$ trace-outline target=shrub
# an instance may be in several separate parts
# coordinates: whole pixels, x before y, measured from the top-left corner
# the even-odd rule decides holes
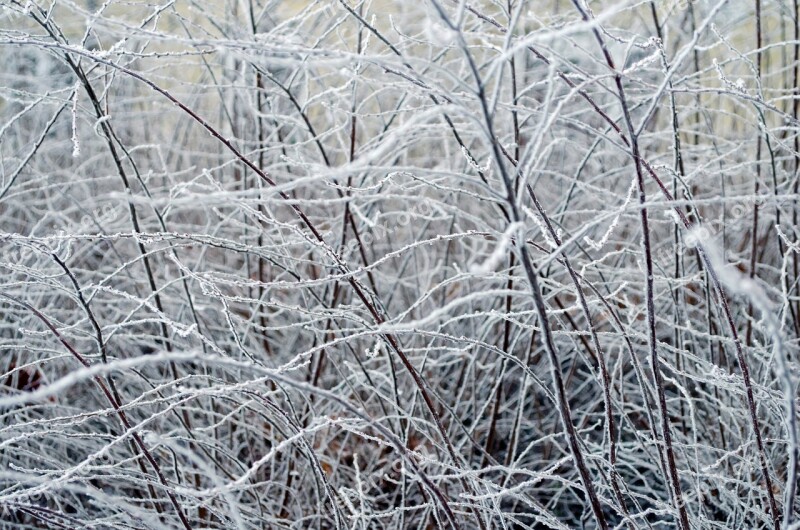
[[[800,305],[798,294],[799,61],[798,3],[719,1],[615,3],[432,0],[156,2],[8,0],[0,13],[0,386],[0,519],[4,528],[797,528],[797,365]]]

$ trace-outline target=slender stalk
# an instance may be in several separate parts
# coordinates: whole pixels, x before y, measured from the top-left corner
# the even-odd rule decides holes
[[[635,166],[638,191],[640,219],[642,232],[642,244],[645,262],[646,307],[647,311],[648,339],[651,364],[661,417],[661,432],[666,452],[670,480],[673,505],[677,509],[680,527],[684,530],[689,530],[690,527],[675,458],[665,392],[662,379],[661,368],[657,347],[654,298],[654,278],[652,252],[648,214],[646,205],[646,193],[638,141],[633,126],[621,76],[616,69],[612,58],[603,38],[596,27],[592,31],[601,49],[607,65],[614,74],[614,79],[628,133],[631,153]],[[573,5],[586,22],[590,21],[589,15],[577,0],[572,0]]]
[[[177,515],[183,527],[188,530],[192,528],[176,496],[161,470],[160,466],[145,444],[139,433],[135,431],[120,403],[115,397],[101,376],[95,375],[93,379],[117,414],[122,424],[130,435],[154,471]],[[0,297],[25,308],[37,317],[53,334],[77,361],[86,368],[90,368],[92,364],[70,344],[61,334],[52,322],[42,313],[30,304],[4,293],[0,293]]]
[[[696,250],[702,262],[709,272],[715,292],[722,303],[721,308],[736,350],[736,354],[741,373],[746,396],[747,407],[756,441],[759,458],[759,462],[764,480],[765,490],[770,506],[776,506],[772,489],[772,482],[768,469],[766,453],[756,407],[749,366],[744,354],[743,348],[735,322],[732,315],[727,295],[703,248],[702,242],[699,242]],[[578,89],[578,93],[603,120],[616,131],[623,144],[630,149],[632,145],[618,124],[604,111],[597,104],[583,89]],[[638,160],[644,170],[657,185],[661,193],[669,203],[676,201],[653,168],[641,155]],[[691,230],[694,226],[681,208],[676,206],[673,210],[686,230]],[[507,31],[502,25],[493,19],[482,14],[469,6],[470,12],[501,30]],[[556,71],[556,76],[572,89],[578,86],[562,72]],[[549,66],[550,61],[533,47],[528,47],[529,51]],[[777,517],[777,513],[772,513],[773,522]]]
[[[561,419],[573,459],[580,475],[582,484],[595,518],[600,528],[607,529],[608,525],[578,440],[561,371],[559,358],[548,319],[547,310],[538,279],[538,275],[533,267],[530,255],[526,245],[520,242],[515,247],[530,287],[546,350],[550,360],[550,370],[558,402]],[[466,59],[476,87],[478,100],[488,141],[491,147],[494,161],[499,169],[505,190],[506,205],[511,217],[512,223],[521,223],[522,219],[517,206],[513,183],[505,168],[504,161],[494,130],[493,119],[489,109],[483,81],[467,46],[460,28],[453,24],[438,2],[432,1],[439,15],[451,31],[456,32],[461,49]]]
[[[79,48],[73,48],[57,43],[37,43],[37,45],[47,48],[52,48],[83,56],[110,66],[143,83],[169,100],[187,114],[269,186],[276,187],[276,183],[268,174],[240,152],[235,146],[207,121],[167,91],[163,89],[136,71],[91,54]],[[345,277],[347,282],[366,309],[379,329],[386,323],[386,319],[369,297],[366,290],[337,253],[329,247],[319,230],[297,203],[290,198],[286,192],[279,190],[278,194],[311,233],[311,238],[334,262],[336,266]],[[383,331],[382,335],[409,373],[435,423],[454,465],[458,465],[460,460],[450,439],[421,376],[404,352],[397,337],[392,333]],[[479,526],[484,527],[482,520]]]

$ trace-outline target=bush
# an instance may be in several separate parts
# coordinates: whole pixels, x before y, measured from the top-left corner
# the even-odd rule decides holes
[[[0,519],[4,528],[800,528],[797,503],[798,237],[800,54],[797,3],[720,1],[614,3],[432,0],[157,2],[8,0],[0,13],[0,385]]]

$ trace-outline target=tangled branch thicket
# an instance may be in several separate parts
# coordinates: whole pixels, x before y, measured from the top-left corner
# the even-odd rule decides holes
[[[626,529],[799,528],[797,388],[800,329],[798,190],[800,171],[798,0],[571,1],[197,0],[1,0],[0,21],[0,527],[5,528],[342,528],[622,528]]]

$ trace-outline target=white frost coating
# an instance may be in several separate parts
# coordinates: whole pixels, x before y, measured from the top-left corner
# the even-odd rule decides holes
[[[731,265],[727,263],[720,250],[713,241],[710,230],[702,226],[691,228],[686,238],[687,245],[691,247],[701,247],[708,257],[719,279],[731,292],[748,296],[754,304],[768,312],[769,302],[762,288],[755,282],[741,273]]]
[[[618,224],[622,214],[629,204],[632,198],[634,190],[636,186],[636,179],[633,179],[630,186],[624,202],[619,209],[617,214],[614,218],[606,231],[599,241],[595,241],[587,236],[584,237],[584,241],[591,247],[596,250],[600,250],[607,242],[611,234]]]
[[[462,146],[461,149],[462,154],[469,164],[473,169],[479,172],[485,172],[489,170],[491,166],[492,162],[492,158],[488,156],[485,166],[479,165],[477,161],[472,157],[466,147]]]
[[[78,100],[80,89],[80,84],[76,83],[74,90],[74,92],[71,110],[72,122],[72,133],[71,140],[73,145],[72,156],[76,158],[79,157],[81,152],[78,134],[78,128],[77,121],[78,117],[77,112]]]
[[[367,348],[365,352],[366,356],[369,358],[373,358],[377,357],[380,353],[382,349],[382,344],[380,340],[376,340],[374,347],[371,349]]]
[[[162,437],[156,432],[148,429],[144,429],[139,432],[145,444],[150,450],[154,450],[157,447],[162,444]]]
[[[381,213],[376,209],[372,219],[368,218],[355,203],[351,203],[350,206],[351,211],[354,212],[365,225],[370,228],[377,226],[377,221]]]
[[[195,332],[197,328],[196,322],[188,326],[182,326],[172,322],[172,326],[175,331],[180,337],[185,338]]]
[[[491,255],[481,264],[475,264],[470,267],[470,272],[477,274],[486,274],[495,271],[502,262],[506,256],[509,244],[511,240],[524,226],[521,222],[509,224],[506,230],[502,235]]]
[[[537,214],[525,205],[521,205],[524,212],[536,225],[543,237],[545,241],[548,246],[554,249],[558,248],[558,246],[551,236],[547,228]]]
[[[791,242],[786,234],[784,233],[779,225],[775,225],[776,230],[779,236],[783,241],[786,246],[791,250],[796,253],[800,253],[800,244],[796,242],[794,243]]]
[[[694,246],[702,247],[709,260],[714,271],[721,282],[732,292],[746,297],[760,312],[768,332],[773,340],[773,356],[777,362],[776,372],[783,384],[785,396],[786,417],[784,421],[789,436],[789,470],[784,491],[787,497],[793,495],[789,492],[795,491],[797,476],[796,460],[798,451],[797,417],[795,399],[795,391],[796,385],[792,378],[791,370],[784,346],[784,338],[779,321],[766,294],[760,285],[727,263],[721,251],[709,236],[708,229],[701,227],[690,231],[691,238],[686,238]],[[786,497],[785,502],[790,502]]]
[[[693,2],[696,24],[687,24],[684,0],[655,6],[668,43],[652,38],[653,13],[628,3],[577,0],[558,9],[521,1],[331,2],[231,2],[227,9],[176,9],[174,0],[128,9],[125,0],[0,0],[0,165],[0,293],[21,303],[0,303],[0,481],[0,522],[20,506],[41,511],[43,526],[227,529],[325,525],[344,530],[383,528],[638,528],[654,522],[676,529],[684,505],[691,530],[731,521],[744,528],[774,527],[772,514],[791,514],[789,449],[797,446],[783,390],[798,380],[800,352],[795,175],[792,68],[792,35],[768,30],[795,22],[790,11],[764,3],[765,48],[729,32],[740,19],[755,34],[753,3]],[[720,263],[724,286],[707,256],[686,248],[687,225],[706,219],[706,230],[689,234],[695,245],[726,239],[723,256],[740,267],[750,259],[752,202],[760,204],[756,285]],[[645,271],[638,189],[633,181],[633,137],[648,194],[652,270]],[[647,345],[651,299],[667,414],[663,418]],[[662,419],[671,432],[681,496],[671,489]],[[754,430],[762,434],[775,487],[767,492]],[[16,525],[36,524],[28,512],[9,515]],[[99,384],[118,397],[128,427]],[[765,180],[761,195],[751,191],[757,167]],[[96,117],[86,82],[95,90],[102,117]],[[742,330],[743,350],[732,342],[730,329]],[[752,419],[748,390],[755,391],[757,419]],[[601,510],[594,513],[590,491],[595,485]],[[93,366],[87,371],[65,343]]]
[[[631,66],[623,71],[623,74],[629,74],[637,71],[658,60],[661,53],[660,49],[655,51],[655,52],[631,65]]]
[[[105,114],[100,118],[95,121],[94,126],[94,131],[98,136],[102,136],[100,129],[103,123],[107,122],[111,118],[111,114]]]
[[[27,403],[34,403],[54,396],[58,396],[74,385],[92,378],[119,370],[123,370],[146,365],[155,365],[167,361],[173,362],[187,360],[197,359],[199,354],[191,353],[168,353],[164,352],[131,359],[114,361],[107,364],[96,364],[88,368],[82,367],[77,369],[45,386],[40,387],[34,391],[21,394],[6,395],[0,398],[0,407],[7,407]]]

